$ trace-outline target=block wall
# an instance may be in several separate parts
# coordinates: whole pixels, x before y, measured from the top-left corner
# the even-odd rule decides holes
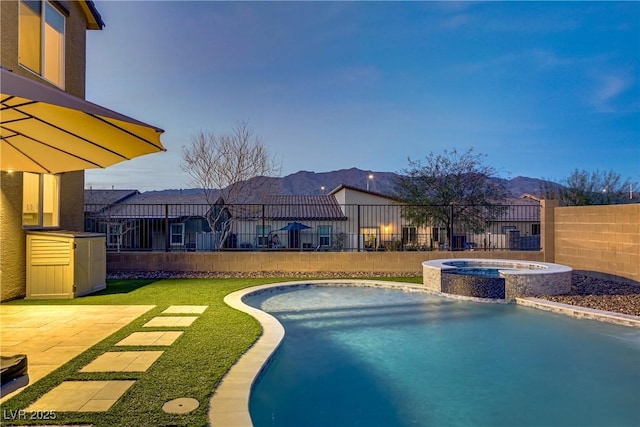
[[[289,273],[304,272],[331,273],[335,272],[348,273],[389,273],[422,275],[422,262],[433,259],[452,258],[505,258],[523,260],[542,261],[543,253],[533,251],[520,251],[508,252],[504,251],[424,252],[273,252],[221,252],[199,253],[168,253],[164,252],[152,253],[108,253],[107,258],[107,271],[167,271],[174,272],[185,271],[208,272],[280,272]]]
[[[619,278],[636,284],[640,284],[640,204],[570,207],[554,208],[554,262],[567,265],[576,270],[583,270],[585,273],[598,276]]]

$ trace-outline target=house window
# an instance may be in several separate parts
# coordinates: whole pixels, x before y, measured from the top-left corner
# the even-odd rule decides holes
[[[184,245],[184,223],[176,223],[170,225],[170,239],[171,245],[178,246]]]
[[[540,224],[532,224],[531,227],[531,235],[540,235],[541,231]]]
[[[59,87],[64,88],[65,16],[50,3],[46,1],[20,0],[19,13],[19,63]]]
[[[23,226],[27,228],[34,227],[59,227],[59,183],[60,179],[58,175],[27,173],[26,171],[23,175]]]
[[[268,246],[268,243],[269,235],[271,231],[271,226],[269,225],[261,226],[263,225],[257,225],[256,228],[256,245],[259,247],[264,247]]]
[[[513,226],[502,226],[502,234],[507,234],[512,231],[517,231],[517,227]]]
[[[379,235],[379,228],[361,228],[361,235],[363,239],[363,243],[365,248],[370,249],[377,249],[378,245]]]
[[[320,246],[324,247],[328,247],[332,244],[331,240],[332,226],[328,225],[320,225],[322,226],[318,226],[318,236],[319,240],[318,241]]]
[[[402,229],[402,243],[405,244],[412,243],[416,243],[417,241],[417,228],[414,226],[403,226]]]
[[[122,233],[123,235],[122,228],[122,224],[118,223],[111,223],[107,225],[107,234],[106,238],[108,247],[114,247],[119,249],[121,245]]]
[[[447,229],[443,227],[434,227],[432,230],[432,240],[435,242],[445,242],[446,240],[447,233]]]

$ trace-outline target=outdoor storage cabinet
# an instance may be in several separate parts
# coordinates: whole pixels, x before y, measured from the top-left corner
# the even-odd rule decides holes
[[[69,299],[91,293],[106,288],[106,253],[105,238],[103,234],[68,231],[32,231],[27,233],[26,299]]]

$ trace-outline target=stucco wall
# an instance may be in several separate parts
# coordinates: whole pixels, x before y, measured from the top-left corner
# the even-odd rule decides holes
[[[65,91],[79,97],[85,97],[86,46],[86,21],[84,13],[79,5],[73,1],[64,3],[69,9],[69,15],[66,19],[65,34]],[[18,31],[19,1],[0,1],[0,23],[2,48],[0,50],[0,59],[3,66],[20,75],[48,84],[45,80],[20,65],[18,59]]]
[[[554,209],[554,262],[567,265],[576,270],[581,270],[589,274],[607,276],[615,276],[640,284],[640,204],[624,205],[593,206],[575,207],[563,207]]]
[[[320,275],[331,272],[400,273],[422,275],[422,262],[426,260],[448,258],[503,258],[542,261],[543,256],[541,252],[524,251],[512,252],[504,251],[488,252],[480,251],[468,252],[347,252],[287,252],[273,251],[271,252],[223,252],[201,253],[168,253],[164,252],[152,253],[108,253],[107,258],[107,271],[165,271],[234,272],[316,272]]]
[[[0,301],[25,296],[26,237],[22,226],[22,173],[7,174],[3,172],[0,177]],[[85,97],[85,78],[86,20],[83,11],[76,2],[64,2],[69,8],[69,15],[66,20],[65,61],[65,91],[80,97]],[[0,59],[3,66],[20,75],[42,82],[47,83],[33,73],[18,64],[18,1],[0,1],[0,40],[2,44]],[[83,230],[84,226],[83,212],[84,198],[84,171],[78,171],[61,175],[60,228],[72,230]]]
[[[22,174],[2,172],[0,176],[0,291],[0,300],[14,299],[25,295],[25,260],[26,254],[25,235],[22,229],[22,194],[23,188]]]

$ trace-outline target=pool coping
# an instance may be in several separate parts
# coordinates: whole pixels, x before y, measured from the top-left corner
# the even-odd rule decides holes
[[[511,303],[571,316],[619,324],[625,326],[640,328],[640,317],[592,309],[533,298],[517,298],[513,301],[497,300],[459,296],[430,290],[422,284],[388,281],[349,279],[329,279],[325,280],[305,280],[281,282],[251,287],[228,294],[224,299],[225,303],[233,308],[251,315],[261,324],[263,331],[261,336],[231,368],[221,381],[211,398],[208,416],[211,427],[253,427],[249,409],[249,403],[252,386],[268,366],[273,357],[277,352],[285,334],[284,328],[276,318],[265,312],[247,305],[243,301],[244,297],[265,292],[275,292],[296,287],[317,286],[357,286],[376,287],[428,293],[454,299],[487,303],[507,304]]]

